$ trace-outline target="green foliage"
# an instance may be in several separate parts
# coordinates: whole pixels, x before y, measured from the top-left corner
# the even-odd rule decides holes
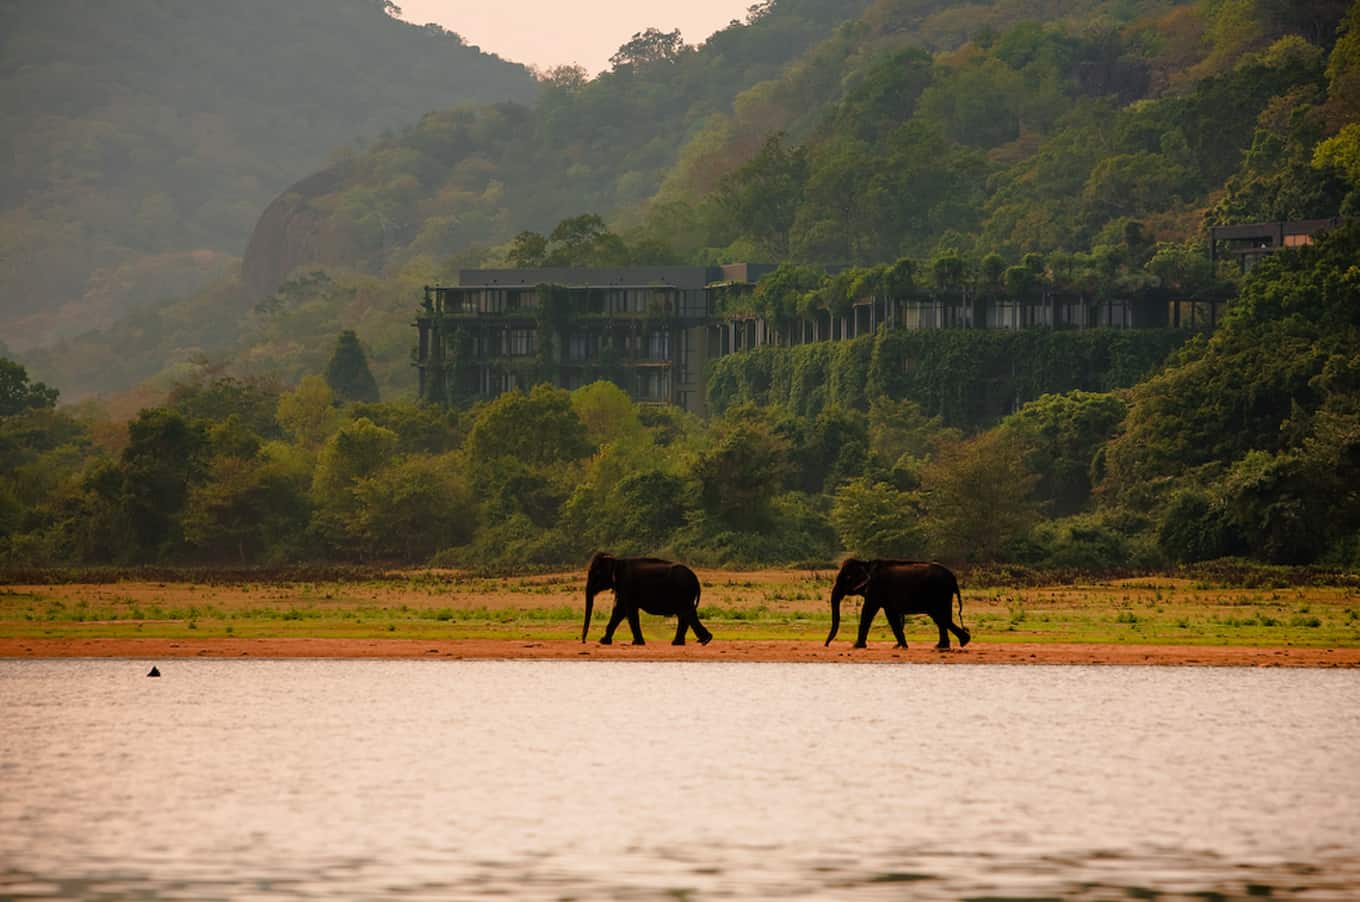
[[[248,429],[263,437],[274,438],[280,435],[275,416],[280,400],[279,387],[271,380],[255,378],[241,379],[229,376],[213,376],[206,374],[199,374],[193,378],[174,387],[165,401],[167,407],[176,411],[189,420],[224,420],[233,415]]]
[[[311,497],[314,508],[311,528],[320,538],[341,548],[350,548],[355,530],[350,525],[360,509],[356,489],[360,481],[379,472],[395,452],[398,442],[397,434],[362,417],[345,425],[329,438],[320,451],[312,477]]]
[[[690,48],[674,32],[640,31],[598,78],[566,66],[543,75],[539,104],[447,108],[336,160],[265,215],[245,270],[283,280],[275,291],[231,276],[187,299],[204,271],[223,271],[222,255],[194,256],[255,219],[293,152],[274,151],[270,171],[214,180],[198,161],[230,162],[285,136],[274,125],[242,126],[236,107],[186,119],[140,82],[74,77],[121,54],[83,56],[73,75],[85,104],[49,103],[61,115],[0,132],[15,164],[0,180],[0,274],[12,297],[97,296],[111,311],[133,297],[162,298],[112,327],[0,366],[0,559],[9,563],[294,560],[311,556],[505,566],[575,563],[596,546],[718,564],[827,560],[843,552],[1123,568],[1240,554],[1267,561],[1360,560],[1360,370],[1355,228],[1257,265],[1217,334],[1188,341],[1174,331],[907,330],[730,355],[710,367],[711,421],[634,403],[608,382],[567,393],[542,386],[460,411],[376,399],[411,397],[409,310],[422,285],[449,284],[462,264],[601,265],[765,259],[782,265],[752,291],[729,291],[721,312],[827,324],[869,296],[919,300],[1225,298],[1234,288],[1207,264],[1201,225],[1359,210],[1354,160],[1356,11],[1340,4],[1076,2],[1038,22],[1026,4],[780,0]],[[122,431],[93,408],[67,412],[29,370],[74,396],[155,380],[171,397]],[[340,32],[411,34],[343,4],[297,48],[306,56]],[[67,45],[20,41],[30,59],[12,87],[40,98]],[[195,47],[193,23],[161,18],[132,41]],[[368,340],[327,384],[318,378],[340,329]],[[397,53],[403,68],[451,66],[456,39],[423,36],[451,53]],[[99,15],[71,32],[71,46],[126,27]],[[223,48],[277,11],[223,23]],[[545,287],[539,325],[546,337],[565,315]],[[54,33],[51,13],[28,13],[15,34]],[[61,206],[15,200],[46,184]],[[523,372],[536,379],[551,356],[547,340]],[[334,88],[307,90],[322,111],[334,108]]]
[[[332,434],[339,424],[339,419],[334,408],[334,394],[321,376],[312,375],[304,378],[294,390],[280,395],[275,412],[276,423],[295,441],[306,448],[316,449]]]
[[[718,205],[731,226],[750,238],[758,254],[773,259],[782,259],[788,256],[790,244],[789,235],[807,176],[808,164],[806,150],[802,148],[787,149],[784,145],[784,135],[777,133],[768,138],[760,152],[750,161],[723,179],[717,193]]]
[[[1164,560],[1144,535],[1131,536],[1115,522],[1098,514],[1084,514],[1067,518],[1041,522],[1025,537],[1012,542],[1008,550],[1025,563],[1058,570],[1071,570],[1091,572],[1108,572],[1128,568],[1148,568],[1164,564]]]
[[[203,482],[191,488],[181,522],[185,539],[200,560],[241,563],[283,557],[297,551],[298,537],[305,533],[310,513],[307,473],[288,466],[286,462],[253,455],[249,457],[220,456],[213,459]]]
[[[791,466],[789,441],[777,433],[773,424],[754,407],[744,406],[729,411],[715,427],[713,445],[699,455],[693,466],[693,473],[699,484],[701,502],[705,512],[719,522],[739,531],[754,531],[770,522],[772,499],[789,475]]]
[[[429,110],[465,103],[532,100],[538,90],[528,70],[468,46],[453,34],[401,22],[366,0],[299,0],[285,4],[248,0],[230,9],[201,4],[169,12],[153,0],[130,0],[115,7],[89,8],[75,15],[63,4],[3,7],[0,24],[9,46],[0,100],[0,268],[0,330],[26,348],[45,338],[77,334],[160,298],[189,296],[220,276],[239,253],[265,205],[282,190],[352,144],[414,121]]]
[[[179,515],[185,506],[191,487],[202,479],[208,444],[202,426],[190,422],[176,412],[161,408],[143,410],[128,426],[128,445],[121,454],[123,483],[121,491],[129,520],[139,548],[152,555],[166,553],[179,540]]]
[[[1186,346],[1169,367],[1134,390],[1124,431],[1108,448],[1109,488],[1128,501],[1170,483],[1186,470],[1214,462],[1232,463],[1252,451],[1279,453],[1297,447],[1308,435],[1311,418],[1319,409],[1348,404],[1358,384],[1354,348],[1360,345],[1360,289],[1353,264],[1360,250],[1360,227],[1352,225],[1331,231],[1315,245],[1270,256],[1248,275],[1225,323],[1206,341],[1198,340]]]
[[[500,459],[510,459],[532,467],[579,460],[591,453],[592,448],[587,438],[586,426],[573,408],[570,393],[542,384],[534,387],[528,395],[518,391],[504,394],[483,406],[475,417],[467,439],[467,449],[474,467],[482,467]]]
[[[923,468],[922,483],[926,488],[926,526],[932,557],[956,561],[981,561],[1003,559],[1003,549],[1009,540],[1026,532],[1038,519],[1037,503],[1032,492],[1039,478],[1025,467],[1022,449],[1009,433],[995,429],[963,443],[947,446]]]
[[[1201,491],[1185,490],[1175,496],[1164,512],[1158,532],[1158,544],[1168,559],[1178,562],[1191,562],[1214,559],[1232,554],[1240,549],[1240,541],[1232,531],[1221,505]]]
[[[862,477],[845,482],[836,493],[831,515],[841,546],[854,555],[870,558],[922,559],[927,553],[924,500],[919,492],[901,490],[893,484]]]
[[[737,403],[779,404],[800,415],[815,415],[830,405],[865,410],[875,399],[907,399],[947,425],[975,428],[995,422],[1018,402],[1033,400],[1045,394],[1073,389],[1101,392],[1132,385],[1158,367],[1172,349],[1185,340],[1185,333],[1169,330],[1094,330],[1068,332],[980,330],[891,331],[842,342],[822,342],[787,348],[768,347],[719,359],[713,364],[709,382],[709,403],[719,412]]]
[[[359,478],[354,488],[357,507],[349,528],[367,556],[411,562],[423,562],[440,550],[468,543],[475,536],[477,524],[475,498],[464,476],[461,457],[454,453],[439,455],[415,455],[402,458],[370,476]]]
[[[1078,512],[1085,506],[1090,496],[1092,467],[1095,456],[1121,425],[1127,410],[1127,404],[1117,395],[1075,391],[1062,395],[1045,395],[1028,404],[1002,422],[1001,428],[1018,438],[1027,468],[1039,477],[1035,489],[1036,496],[1050,506],[1051,514],[1065,516]]]
[[[375,402],[379,400],[378,386],[368,367],[364,352],[354,331],[346,330],[340,334],[334,351],[325,371],[326,383],[337,398],[342,401]]]
[[[27,370],[22,365],[4,358],[0,358],[0,417],[11,416],[25,410],[55,407],[59,391],[40,382],[30,382]]]

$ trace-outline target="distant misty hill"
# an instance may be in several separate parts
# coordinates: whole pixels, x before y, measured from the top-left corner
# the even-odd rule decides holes
[[[761,0],[744,17],[691,46],[677,33],[646,28],[621,46],[609,71],[591,79],[567,66],[545,73],[537,101],[433,109],[359,150],[338,151],[257,203],[258,218],[239,270],[197,294],[138,309],[105,329],[38,348],[15,348],[28,371],[72,400],[141,385],[157,390],[220,369],[292,383],[323,368],[340,329],[356,330],[385,399],[413,395],[411,311],[423,285],[455,280],[461,267],[513,263],[551,252],[581,263],[707,264],[721,261],[902,266],[922,289],[1025,293],[1047,286],[1101,298],[1165,289],[1187,297],[1219,283],[1203,246],[1205,224],[1356,215],[1360,205],[1356,142],[1360,140],[1360,9],[1348,0],[1052,0]],[[855,282],[823,290],[821,277],[804,268],[763,295],[766,313],[776,318],[849,299]]]
[[[508,100],[532,101],[537,83],[526,69],[465,45],[456,34],[397,21],[385,13],[382,0],[192,0],[89,3],[66,0],[0,0],[0,158],[7,162],[0,169],[0,330],[13,350],[104,324],[139,304],[187,294],[234,265],[263,206],[287,185],[325,165],[335,150],[417,121],[428,110]]]

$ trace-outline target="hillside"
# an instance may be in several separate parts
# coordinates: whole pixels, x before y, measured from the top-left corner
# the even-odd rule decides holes
[[[943,291],[1027,292],[1047,287],[1105,298],[1158,289],[1184,296],[1231,289],[1208,264],[1202,241],[1206,222],[1327,216],[1360,211],[1354,164],[1357,70],[1355,11],[1342,2],[1057,0],[1042,7],[1018,0],[966,4],[949,0],[785,0],[756,6],[749,17],[693,48],[652,30],[623,45],[613,70],[587,82],[568,69],[551,72],[537,108],[508,104],[435,112],[361,153],[345,155],[276,198],[259,219],[240,281],[229,277],[209,293],[161,306],[100,333],[24,356],[37,375],[72,395],[129,386],[159,373],[163,387],[208,362],[226,360],[241,374],[273,374],[289,382],[317,369],[338,328],[358,330],[386,397],[411,395],[409,309],[420,284],[454,279],[458,266],[519,258],[553,227],[582,228],[593,210],[614,229],[607,262],[754,260],[881,265],[903,258],[918,283]],[[799,307],[845,303],[849,280],[824,286],[814,272],[806,286],[777,303]]]
[[[583,71],[566,66],[549,72],[537,107],[509,104],[431,112],[418,123],[294,187],[269,206],[256,227],[244,261],[246,285],[255,300],[269,294],[296,268],[324,263],[370,272],[390,271],[418,256],[438,260],[474,247],[503,242],[523,229],[544,230],[564,218],[586,211],[619,214],[652,198],[682,147],[710,117],[730,111],[733,98],[744,89],[771,78],[865,8],[868,0],[784,0],[754,5],[745,22],[735,22],[692,47],[677,33],[646,29],[621,46],[612,69],[586,82]]]
[[[231,270],[262,207],[288,184],[323,166],[334,153],[415,121],[428,110],[468,103],[533,100],[538,89],[528,70],[465,45],[455,34],[406,24],[387,15],[381,0],[315,0],[165,3],[137,0],[108,4],[57,2],[0,2],[0,157],[10,162],[0,170],[0,328],[12,350],[109,323],[130,309],[169,297],[183,297]]]
[[[724,407],[704,420],[672,407],[638,404],[608,381],[566,391],[546,385],[508,393],[466,410],[373,398],[352,390],[362,369],[351,341],[334,342],[332,363],[291,390],[275,382],[202,372],[127,423],[107,421],[89,406],[55,408],[56,392],[0,360],[0,569],[73,564],[279,564],[292,561],[421,562],[475,569],[577,566],[596,549],[672,557],[707,566],[760,562],[822,566],[844,554],[1035,566],[1112,574],[1231,556],[1276,564],[1360,566],[1360,251],[1360,222],[1325,231],[1314,244],[1271,254],[1244,277],[1238,301],[1212,335],[1193,337],[1142,382],[1121,378],[1157,362],[1171,336],[1135,330],[882,332],[853,341],[804,344],[779,362],[776,350],[723,357],[745,372],[719,374]],[[963,433],[967,396],[986,396],[987,371],[948,351],[973,335],[993,343],[991,360],[1023,358],[1030,380],[1073,373],[1093,389],[1044,394],[988,428]],[[1313,612],[1289,591],[1285,610],[1221,614],[1219,626],[1303,630],[1303,635],[1356,635],[1356,611]],[[1198,570],[1209,586],[1225,578],[1278,588],[1316,578],[1308,571],[1261,570],[1237,560]],[[1160,612],[1124,599],[1115,628],[1134,639]],[[931,339],[946,346],[917,369],[905,362]],[[1116,362],[1105,385],[1090,370],[1102,357]],[[1013,606],[1001,616],[1015,626],[1026,617]],[[73,620],[110,620],[80,607]]]
[[[317,368],[338,327],[355,328],[372,347],[374,368],[385,393],[409,390],[407,308],[421,281],[447,280],[459,259],[478,258],[522,229],[542,229],[583,209],[622,210],[639,206],[656,191],[688,137],[745,88],[778,75],[787,64],[865,8],[868,0],[784,0],[755,6],[745,22],[732,24],[695,47],[651,29],[624,43],[614,70],[587,81],[581,71],[562,68],[549,73],[536,107],[511,102],[435,110],[363,151],[346,152],[255,208],[258,219],[241,278],[233,270],[197,294],[185,293],[122,318],[105,328],[22,351],[23,361],[71,398],[126,389],[160,373],[162,388],[203,361],[228,357],[240,372],[267,370],[291,381]],[[308,279],[309,271],[325,268],[326,279]],[[281,284],[296,269],[297,285]]]

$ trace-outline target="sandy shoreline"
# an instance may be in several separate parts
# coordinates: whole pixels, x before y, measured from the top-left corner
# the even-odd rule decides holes
[[[848,643],[838,642],[829,648],[807,641],[746,640],[716,641],[708,646],[673,647],[663,642],[637,647],[625,644],[610,646],[566,640],[481,639],[436,640],[293,638],[212,638],[197,640],[153,638],[0,638],[0,658],[125,658],[152,662],[180,658],[331,659],[422,659],[648,661],[836,663],[989,664],[1219,666],[1242,667],[1360,667],[1360,648],[1255,647],[973,642],[968,648],[942,653],[922,642],[902,651],[882,642],[863,650],[851,650]]]

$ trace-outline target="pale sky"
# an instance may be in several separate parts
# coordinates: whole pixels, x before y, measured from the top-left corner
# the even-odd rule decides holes
[[[417,24],[436,23],[463,36],[469,43],[509,60],[546,69],[559,64],[579,63],[593,75],[609,67],[608,58],[635,34],[651,26],[667,32],[679,27],[686,43],[698,44],[733,19],[744,19],[751,0],[551,0],[395,0],[402,10],[402,19]]]

